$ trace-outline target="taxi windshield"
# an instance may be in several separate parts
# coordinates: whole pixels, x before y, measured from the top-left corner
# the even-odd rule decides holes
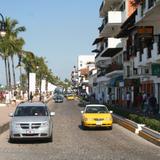
[[[87,107],[85,113],[108,113],[108,109],[106,107],[100,106],[89,106],[91,107]]]

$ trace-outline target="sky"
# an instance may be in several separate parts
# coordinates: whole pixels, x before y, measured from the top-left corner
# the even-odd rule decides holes
[[[98,27],[100,26],[101,20],[99,17],[99,10],[102,0],[3,0],[0,4],[0,13],[2,13],[4,17],[9,17],[18,20],[20,26],[25,26],[27,30],[19,35],[25,39],[25,45],[23,49],[32,52],[36,55],[46,57],[47,63],[50,69],[52,69],[53,73],[58,76],[63,80],[66,78],[70,78],[70,74],[73,69],[73,66],[77,64],[77,56],[84,54],[93,54],[91,51],[94,49],[93,42],[98,35]],[[1,74],[0,83],[4,85],[5,81],[4,62],[0,58],[0,72]],[[16,72],[18,78],[18,70]]]

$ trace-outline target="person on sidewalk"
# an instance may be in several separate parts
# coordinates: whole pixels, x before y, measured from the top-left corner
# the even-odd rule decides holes
[[[145,101],[144,100],[144,104],[143,111],[145,116],[151,115],[150,114],[150,105],[149,101],[150,97],[150,94],[147,94],[147,97]]]
[[[141,111],[142,103],[143,103],[143,99],[141,93],[138,93],[138,94],[135,99],[136,101],[136,106],[138,111]]]
[[[32,92],[30,92],[30,100],[32,103],[33,97]]]
[[[108,105],[110,104],[110,97],[109,92],[106,96],[106,100]]]
[[[6,91],[5,96],[5,102],[8,107],[10,103],[10,96],[8,91]]]
[[[129,92],[128,91],[126,96],[127,106],[128,110],[130,108],[131,96]]]
[[[157,101],[154,95],[152,95],[149,99],[149,104],[151,112],[155,115],[156,113],[157,105]]]
[[[146,92],[143,92],[142,99],[142,110],[143,110],[145,106],[144,107],[146,100],[147,102],[147,96]]]

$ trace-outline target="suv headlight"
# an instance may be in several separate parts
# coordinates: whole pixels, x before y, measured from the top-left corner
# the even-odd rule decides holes
[[[12,128],[19,128],[20,126],[20,124],[18,123],[12,122],[11,125]]]
[[[42,122],[41,126],[44,127],[48,127],[49,125],[48,121],[44,121],[46,122]]]

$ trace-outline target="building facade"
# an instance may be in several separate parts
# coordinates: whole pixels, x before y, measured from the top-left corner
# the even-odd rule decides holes
[[[108,98],[113,103],[122,103],[122,99],[124,99],[124,95],[125,93],[124,89],[123,72],[123,53],[125,40],[124,40],[120,37],[116,37],[119,32],[120,32],[121,28],[121,26],[128,16],[130,16],[134,10],[134,9],[127,0],[103,0],[103,1],[100,7],[99,12],[100,18],[102,18],[102,25],[98,28],[99,30],[99,37],[94,40],[93,45],[96,45],[96,49],[92,51],[97,53],[95,60],[95,62],[97,69],[97,81],[96,79],[97,84],[96,91],[96,97],[99,101],[100,99],[104,102],[108,102]]]
[[[95,68],[95,54],[91,54],[93,55],[79,55],[77,59],[77,68],[75,65],[74,69],[71,74],[71,78],[72,82],[73,82],[77,85],[79,94],[85,94],[87,93],[88,95],[91,94],[92,90],[91,91],[92,86],[90,86],[89,81],[89,73],[91,73]]]

